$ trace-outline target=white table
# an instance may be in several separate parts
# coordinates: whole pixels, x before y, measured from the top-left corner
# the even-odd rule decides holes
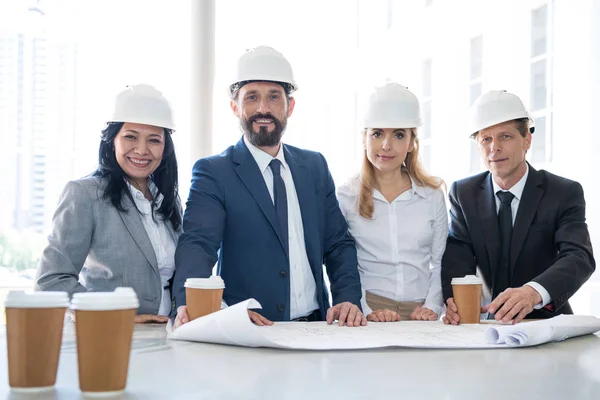
[[[243,348],[187,342],[167,341],[163,325],[138,325],[135,332],[126,393],[118,398],[127,399],[316,399],[465,399],[565,399],[569,400],[600,399],[600,336],[592,335],[533,348],[486,350],[434,350],[394,349],[317,352]],[[82,399],[78,386],[76,352],[72,328],[68,327],[63,340],[56,390],[43,396],[27,396],[10,393],[8,382],[5,327],[0,326],[0,399]]]

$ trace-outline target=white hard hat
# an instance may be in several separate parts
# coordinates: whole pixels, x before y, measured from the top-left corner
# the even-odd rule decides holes
[[[297,89],[291,66],[282,54],[271,47],[261,46],[245,51],[238,60],[232,77],[229,84],[231,89],[235,84],[247,81],[269,81],[280,82],[289,84],[289,89],[290,93]]]
[[[473,104],[470,111],[470,125],[469,132],[472,136],[481,130],[495,125],[501,123],[518,119],[525,118],[529,118],[529,129],[532,134],[534,131],[535,123],[534,119],[527,110],[519,97],[504,90],[498,91],[491,91],[481,95]]]
[[[116,97],[113,115],[109,122],[125,122],[145,124],[174,130],[175,126],[173,120],[172,111],[168,101],[159,91],[152,86],[147,84],[129,85],[122,91]]]
[[[394,83],[389,83],[381,87],[378,87],[370,96],[369,102],[363,125],[364,128],[415,128],[422,125],[419,102],[416,96],[404,86]]]

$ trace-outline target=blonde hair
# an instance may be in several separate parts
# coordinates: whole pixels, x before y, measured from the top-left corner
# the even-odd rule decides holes
[[[414,143],[413,150],[407,154],[406,158],[401,168],[408,173],[416,185],[438,189],[442,186],[446,190],[445,182],[440,178],[428,174],[423,166],[419,156],[419,142],[416,128],[411,128],[410,130]],[[371,219],[374,211],[374,206],[372,193],[376,183],[374,168],[368,158],[365,150],[363,157],[363,163],[359,177],[360,185],[360,191],[358,203],[358,210],[360,215],[364,218]],[[366,135],[367,129],[365,129],[362,134]]]

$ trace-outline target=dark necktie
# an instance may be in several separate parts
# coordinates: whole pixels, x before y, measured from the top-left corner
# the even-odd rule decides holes
[[[284,246],[287,254],[289,254],[288,227],[288,217],[287,196],[285,184],[281,175],[281,162],[277,159],[273,159],[269,165],[273,173],[274,204],[279,224],[283,238]]]
[[[511,193],[507,191],[498,191],[496,194],[501,202],[498,217],[499,228],[501,239],[501,260],[496,274],[496,278],[493,289],[493,296],[494,298],[503,291],[510,287],[510,246],[513,226],[512,225],[512,212],[511,203],[515,196]]]

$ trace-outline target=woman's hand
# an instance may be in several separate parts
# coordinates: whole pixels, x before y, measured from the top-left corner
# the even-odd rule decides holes
[[[416,307],[411,314],[410,317],[411,320],[434,321],[438,319],[438,314],[429,309],[425,307]]]
[[[139,315],[136,315],[135,318],[134,322],[137,323],[158,323],[162,324],[168,322],[169,318],[168,316],[157,315],[147,314],[143,314]]]
[[[393,322],[400,321],[400,315],[396,312],[386,309],[381,310],[376,310],[372,312],[367,316],[367,320],[374,322]]]

